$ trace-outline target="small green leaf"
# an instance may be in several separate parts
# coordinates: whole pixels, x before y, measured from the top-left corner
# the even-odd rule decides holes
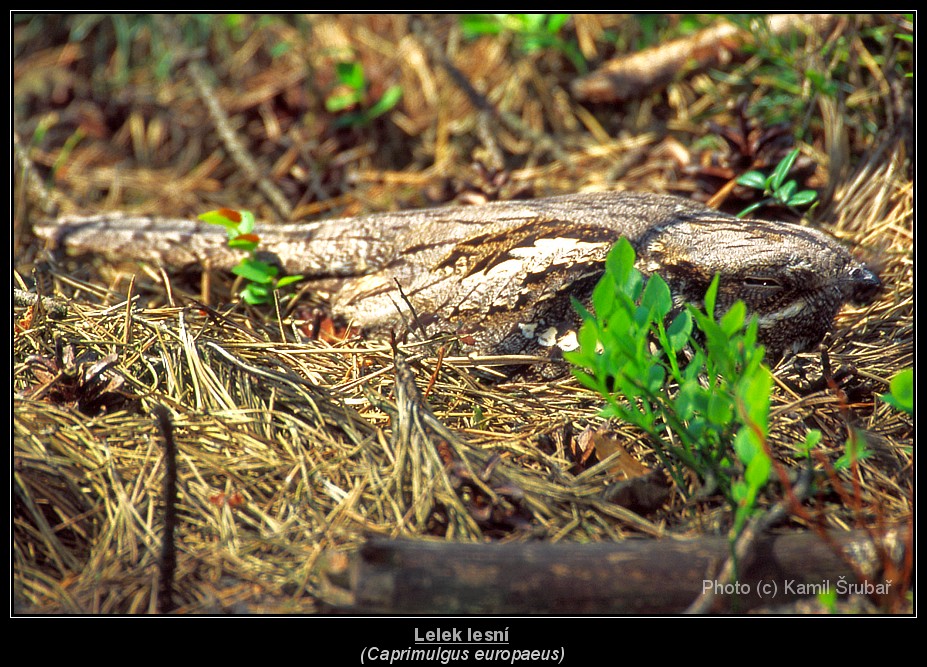
[[[893,396],[904,405],[907,410],[913,411],[914,399],[914,374],[912,368],[908,368],[896,374],[890,382],[890,390]]]
[[[789,180],[778,189],[775,194],[777,200],[783,203],[787,203],[794,194],[798,187],[796,181],[792,180]]]
[[[620,303],[617,299],[612,281],[605,279],[601,279],[596,285],[593,291],[592,300],[592,306],[598,318],[603,321],[607,321],[611,316]],[[579,311],[583,319],[588,319],[583,315],[583,311]]]
[[[248,239],[239,238],[241,237],[236,235],[236,237],[228,241],[228,247],[233,249],[242,250],[248,252],[253,252],[259,244],[259,242]]]
[[[798,448],[798,454],[800,458],[807,458],[811,452],[818,444],[822,438],[822,432],[817,429],[810,429],[806,434],[804,441]]]
[[[674,407],[679,418],[683,420],[689,420],[698,408],[698,398],[701,388],[697,380],[689,380],[682,385],[674,400]]]
[[[241,293],[242,299],[250,305],[261,305],[267,303],[271,300],[270,295],[270,290],[268,286],[255,283],[249,283]]]
[[[749,497],[749,489],[747,484],[742,481],[736,481],[732,486],[731,490],[732,494],[732,498],[740,504],[744,504]]]
[[[286,286],[303,280],[303,275],[288,275],[290,276],[285,276],[279,279],[276,284],[276,288],[281,288]]]
[[[470,39],[484,35],[495,35],[501,33],[503,28],[499,20],[495,16],[482,14],[466,14],[460,17],[460,22],[464,37]]]
[[[241,217],[241,221],[238,226],[237,230],[240,235],[249,234],[253,232],[255,225],[255,218],[253,212],[246,210],[239,210],[238,212]]]
[[[643,305],[634,308],[633,321],[635,325],[635,330],[639,331],[648,329],[651,324],[655,322],[657,318],[654,317],[652,309],[648,308]]]
[[[681,311],[673,320],[667,330],[667,338],[672,351],[679,351],[688,343],[692,330],[692,319],[688,311]]]
[[[276,267],[256,260],[244,260],[239,264],[232,268],[232,273],[252,282],[260,284],[267,284],[271,283],[280,270]]]
[[[704,303],[704,308],[705,312],[710,318],[714,317],[716,301],[720,277],[717,273],[713,279],[706,293]]]
[[[835,461],[834,466],[836,470],[843,470],[851,468],[854,461],[861,461],[871,456],[873,452],[868,449],[864,433],[860,429],[853,428],[846,443],[846,450],[844,454]]]
[[[773,191],[779,190],[792,167],[800,152],[800,149],[794,149],[784,158],[778,164],[771,176],[771,186]]]
[[[816,597],[821,606],[830,614],[836,614],[836,605],[838,598],[838,593],[837,588],[828,586],[822,591],[817,593]]]
[[[740,176],[737,180],[738,184],[761,190],[765,190],[766,181],[766,177],[763,173],[753,170],[755,171],[749,171]]]
[[[361,99],[361,95],[356,91],[353,92],[329,96],[325,101],[325,107],[328,112],[332,113],[336,113],[353,107],[359,103]]]
[[[767,428],[770,397],[773,381],[771,372],[764,366],[759,366],[751,375],[744,377],[739,386],[739,394],[744,406],[747,420],[759,428],[765,433]]]
[[[700,349],[695,344],[695,353],[689,363],[684,369],[683,376],[687,382],[697,382],[700,372],[704,369],[706,362],[704,351]]]
[[[618,285],[622,286],[628,283],[632,272],[634,268],[635,259],[635,252],[629,241],[622,236],[606,257],[606,270],[613,278]]]
[[[580,314],[581,318],[584,322],[595,321],[595,316],[587,310],[583,304],[577,299],[571,295],[571,301],[572,305],[576,311]]]
[[[746,306],[741,300],[734,303],[722,317],[719,323],[725,334],[730,337],[739,332],[743,328],[746,315]]]
[[[754,490],[759,491],[765,486],[769,479],[769,475],[771,470],[771,461],[764,451],[759,451],[747,465],[744,478],[748,485]]]
[[[597,414],[597,416],[607,419],[617,418],[620,419],[624,417],[624,413],[614,405],[608,402]],[[596,386],[590,388],[594,389],[601,392],[600,388]]]
[[[543,29],[546,19],[546,15],[542,14],[514,14],[509,17],[511,19],[511,28],[516,31],[521,32],[535,32]]]
[[[600,356],[597,351],[597,343],[599,338],[598,331],[598,324],[593,320],[588,320],[581,326],[577,335],[577,340],[579,344],[579,348],[573,351],[563,353],[565,357],[572,364],[589,369],[594,369],[596,363]]]
[[[914,405],[914,376],[912,367],[899,372],[891,379],[889,387],[891,393],[879,395],[882,400],[896,409],[903,411],[910,415],[913,415]]]
[[[599,389],[599,384],[594,378],[587,373],[574,368],[572,372],[574,376],[580,383],[582,385],[589,389],[596,391]],[[572,353],[568,352],[563,355],[568,358],[574,355]]]
[[[733,443],[735,452],[739,460],[747,466],[762,450],[753,431],[748,426],[743,426],[738,431]]]
[[[649,368],[648,388],[651,393],[656,393],[661,389],[665,381],[666,375],[665,369],[661,366],[656,364]]]
[[[721,393],[713,393],[709,396],[707,415],[709,421],[716,425],[724,426],[730,423],[734,415],[734,409],[729,397]]]
[[[546,29],[549,34],[556,34],[569,20],[572,14],[551,14],[548,18]]]
[[[670,311],[673,305],[671,292],[667,284],[663,278],[657,274],[648,279],[642,298],[642,305],[652,311],[654,320],[663,320]]]
[[[795,207],[807,205],[814,202],[817,198],[817,193],[812,190],[805,190],[797,193],[788,199],[787,205]]]
[[[272,59],[277,59],[285,54],[290,51],[293,45],[291,43],[284,41],[280,41],[273,45],[270,50],[270,54]]]
[[[367,111],[366,115],[369,121],[385,113],[394,107],[402,97],[402,88],[398,85],[393,85],[385,91],[382,97]]]
[[[760,352],[761,359],[766,348],[764,346],[757,343],[759,324],[759,319],[757,315],[750,316],[751,317],[746,330],[744,340],[746,347],[761,351]]]
[[[632,267],[632,270],[626,282],[622,287],[622,295],[625,299],[629,299],[636,302],[640,299],[644,283],[643,277],[640,272]]]
[[[340,62],[336,64],[336,74],[339,81],[357,91],[363,89],[365,84],[364,71],[361,63],[356,61],[348,61],[346,62]]]
[[[198,219],[211,224],[219,225],[229,229],[237,230],[240,221],[230,219],[228,215],[236,212],[229,209],[218,209],[198,215]]]
[[[810,429],[806,435],[805,439],[804,444],[807,448],[813,448],[821,441],[822,437],[822,432],[817,429]]]

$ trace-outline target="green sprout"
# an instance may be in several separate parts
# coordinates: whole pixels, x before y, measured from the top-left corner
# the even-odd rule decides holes
[[[198,218],[205,222],[222,226],[227,230],[229,248],[246,251],[247,256],[242,258],[238,265],[232,268],[232,272],[246,281],[246,285],[240,294],[242,299],[250,305],[263,305],[272,302],[274,291],[303,279],[302,275],[291,275],[278,278],[279,268],[256,259],[256,250],[260,243],[260,237],[253,233],[255,222],[253,213],[244,210],[219,209],[202,214]]]
[[[739,213],[737,217],[742,217],[768,204],[782,205],[792,208],[810,204],[816,200],[818,194],[812,190],[805,190],[799,191],[795,180],[785,180],[799,153],[799,149],[795,149],[782,159],[776,167],[771,175],[767,176],[758,171],[748,171],[737,179],[738,184],[761,190],[765,196],[761,201],[752,204]]]
[[[368,96],[368,85],[361,62],[350,61],[336,63],[336,74],[339,84],[338,90],[325,99],[325,109],[332,113],[336,113],[359,108],[336,119],[335,123],[338,127],[367,125],[396,106],[402,96],[402,91],[399,85],[390,86],[377,101],[368,107],[362,108]]]

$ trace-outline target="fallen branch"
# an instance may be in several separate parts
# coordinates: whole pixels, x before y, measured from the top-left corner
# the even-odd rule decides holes
[[[727,540],[721,537],[692,540],[629,540],[618,543],[569,544],[531,543],[490,544],[371,540],[361,550],[353,573],[354,611],[361,613],[411,614],[641,614],[681,613],[708,587],[716,586],[715,573],[730,552]],[[743,564],[738,579],[716,593],[712,612],[742,611],[770,604],[778,605],[815,595],[825,585],[839,593],[842,589],[852,593],[888,585],[879,577],[883,564],[868,534],[861,530],[834,535],[834,540],[868,576],[866,582],[858,582],[844,559],[812,532],[758,538],[753,558]],[[904,529],[887,530],[884,540],[895,561],[903,558]]]
[[[572,92],[577,99],[592,102],[615,102],[642,97],[674,80],[680,73],[703,69],[720,64],[734,52],[754,40],[754,35],[730,23],[725,22],[702,30],[693,35],[610,60],[597,70],[572,82]],[[819,33],[826,32],[838,17],[828,14],[782,14],[767,17],[768,32],[773,35],[785,34],[802,26]]]

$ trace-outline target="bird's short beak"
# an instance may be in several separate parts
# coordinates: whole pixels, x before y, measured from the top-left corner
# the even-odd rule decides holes
[[[850,300],[857,305],[864,305],[872,302],[882,289],[883,284],[879,277],[871,270],[863,265],[852,269],[849,275],[849,281],[851,284]]]

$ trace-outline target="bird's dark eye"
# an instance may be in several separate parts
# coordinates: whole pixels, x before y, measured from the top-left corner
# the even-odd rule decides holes
[[[782,288],[781,282],[774,278],[763,276],[748,276],[743,279],[744,285],[748,287],[773,290]]]

